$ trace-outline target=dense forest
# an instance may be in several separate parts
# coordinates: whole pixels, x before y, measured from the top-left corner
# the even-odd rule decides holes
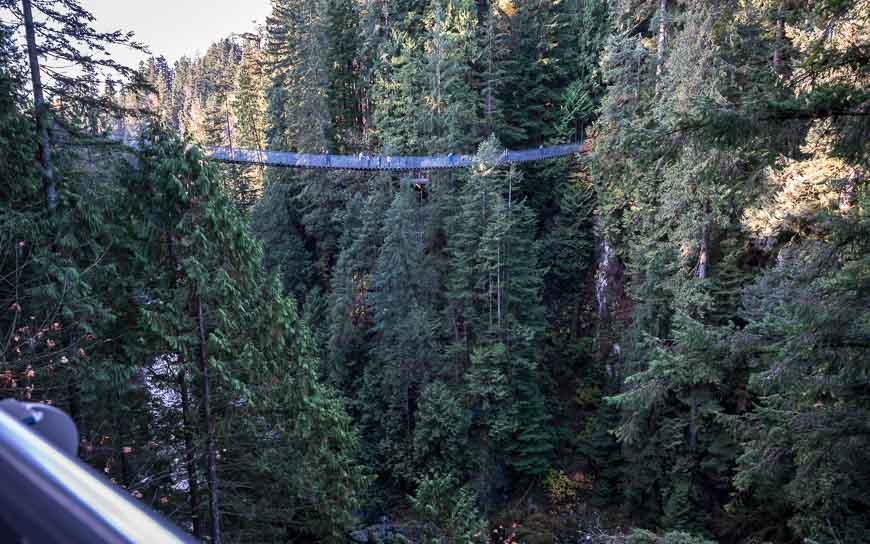
[[[0,396],[55,404],[70,414],[81,432],[80,457],[136,497],[206,542],[630,543],[634,544],[775,543],[841,544],[870,540],[870,125],[870,0],[274,0],[265,26],[215,42],[204,55],[173,62],[154,56],[131,70],[111,60],[111,46],[148,51],[127,32],[97,32],[92,15],[75,0],[0,0]],[[198,145],[324,153],[406,155],[471,154],[475,164],[469,169],[405,174],[271,168],[208,162]],[[500,164],[501,151],[584,141],[584,154],[516,166]]]

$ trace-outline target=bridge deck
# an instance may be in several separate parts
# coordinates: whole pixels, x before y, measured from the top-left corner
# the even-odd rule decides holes
[[[298,168],[312,168],[346,170],[402,171],[435,170],[466,168],[472,165],[474,157],[469,155],[411,156],[383,156],[312,154],[276,151],[267,151],[218,147],[205,147],[206,158],[220,162]],[[519,151],[505,151],[499,161],[502,165],[550,159],[584,151],[582,144],[567,144]]]

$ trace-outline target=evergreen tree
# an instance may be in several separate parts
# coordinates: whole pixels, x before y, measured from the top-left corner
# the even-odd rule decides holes
[[[143,151],[139,205],[160,211],[147,216],[139,231],[148,236],[154,264],[171,262],[152,271],[148,299],[164,302],[143,306],[140,320],[153,346],[164,345],[179,372],[197,378],[196,395],[203,421],[197,426],[204,440],[204,457],[212,540],[221,539],[220,530],[285,538],[304,534],[330,541],[341,540],[353,506],[353,488],[362,481],[348,458],[355,440],[342,407],[331,391],[320,384],[311,335],[300,319],[293,302],[284,299],[275,277],[262,277],[260,248],[245,231],[244,223],[221,185],[212,181],[213,172],[204,166],[195,151],[185,152],[182,142],[154,135],[149,138],[156,145]],[[256,488],[233,485],[233,481],[261,480]],[[287,463],[282,452],[293,449],[295,457]],[[213,411],[218,402],[225,407],[220,418]]]
[[[516,3],[509,13],[502,13],[503,30],[506,34],[506,45],[509,51],[505,58],[505,72],[507,76],[503,86],[501,102],[504,114],[504,132],[498,134],[500,140],[509,148],[520,148],[540,145],[549,141],[558,122],[561,93],[566,83],[564,70],[558,49],[558,35],[561,31],[564,21],[558,5],[550,2],[538,1],[527,3]]]
[[[431,543],[450,542],[482,543],[488,541],[487,528],[476,509],[473,491],[467,487],[458,487],[455,476],[448,474],[434,474],[421,478],[416,494],[411,499],[412,504],[425,524],[423,542],[427,544]]]
[[[416,472],[408,465],[411,460],[412,434],[415,424],[415,408],[420,390],[431,370],[431,361],[435,347],[428,298],[431,283],[425,263],[423,240],[423,225],[425,221],[417,193],[409,186],[397,193],[386,213],[383,225],[383,242],[372,273],[371,300],[373,344],[370,351],[371,358],[365,372],[362,396],[362,425],[373,429],[365,434],[377,439],[378,461],[389,467],[388,472],[408,479]]]
[[[246,36],[234,88],[234,97],[231,105],[232,111],[230,118],[236,120],[236,129],[233,143],[241,148],[261,150],[265,148],[266,138],[266,107],[265,92],[266,78],[263,72],[263,56],[259,41],[260,37],[256,35]],[[237,175],[238,199],[244,205],[250,207],[256,202],[261,194],[265,175],[264,168],[259,165],[238,169]]]
[[[539,383],[536,342],[544,327],[544,316],[541,301],[542,275],[537,262],[538,247],[534,240],[535,220],[531,211],[522,203],[513,201],[513,191],[520,189],[515,171],[503,172],[493,165],[499,154],[497,143],[490,141],[481,146],[473,174],[463,190],[460,211],[454,223],[464,226],[461,233],[454,232],[448,247],[452,270],[447,318],[458,333],[453,353],[462,354],[456,364],[468,365],[465,380],[470,405],[478,412],[475,422],[482,459],[488,459],[494,449],[507,450],[511,454],[503,459],[522,474],[539,475],[546,471],[552,446],[552,436],[547,428],[549,419]],[[481,467],[482,474],[481,491],[487,496],[490,492],[485,467]]]
[[[389,192],[374,185],[367,196],[357,195],[349,201],[343,217],[344,231],[341,244],[342,248],[334,269],[330,291],[330,336],[328,342],[328,372],[331,379],[336,383],[352,398],[356,398],[369,350],[369,331],[372,325],[372,304],[369,298],[372,275],[383,238],[383,218],[389,204]]]
[[[34,118],[36,122],[40,162],[43,172],[46,201],[49,210],[54,210],[59,202],[52,158],[52,122],[49,104],[58,100],[73,103],[83,103],[94,109],[111,109],[114,105],[101,102],[95,92],[100,76],[118,74],[129,79],[135,75],[133,70],[114,61],[109,55],[92,55],[93,51],[104,52],[107,47],[120,45],[144,52],[146,47],[133,40],[132,33],[114,32],[98,32],[90,25],[95,17],[76,0],[48,0],[42,1],[22,0],[20,4],[7,0],[0,5],[4,13],[17,23],[17,28],[24,30],[32,84]],[[40,56],[78,68],[77,72],[68,73],[40,63]],[[34,8],[42,20],[34,20]]]
[[[329,110],[331,117],[330,139],[336,147],[335,151],[352,150],[360,139],[360,133],[364,127],[364,107],[363,100],[366,89],[362,82],[362,66],[358,55],[361,33],[360,4],[352,0],[332,0],[327,4],[325,20],[325,32],[328,42],[327,67],[330,67],[329,75],[328,96]]]
[[[423,147],[423,115],[417,99],[424,94],[423,81],[424,62],[420,53],[420,38],[394,31],[385,47],[385,63],[379,70],[372,89],[373,99],[382,106],[374,112],[373,121],[375,129],[374,137],[387,155],[394,154],[412,154]]]
[[[268,142],[270,148],[321,153],[333,149],[328,87],[330,75],[328,68],[329,41],[326,33],[332,6],[330,2],[300,2],[288,0],[275,3],[267,24],[267,65],[271,78],[267,93]],[[313,289],[328,289],[330,272],[339,251],[340,225],[335,219],[345,205],[346,197],[344,185],[356,180],[351,176],[328,175],[312,171],[294,172],[270,172],[267,178],[267,193],[262,202],[274,218],[269,221],[278,220],[291,227],[281,232],[267,232],[255,221],[255,230],[280,242],[289,249],[305,246],[316,269],[307,274],[307,281],[298,287],[303,294]],[[269,191],[269,185],[286,184],[284,189]],[[301,280],[300,273],[292,279]]]
[[[148,89],[103,77],[135,75],[102,55],[106,43],[137,45],[124,33],[98,33],[89,13],[67,0],[7,0],[0,7],[23,33],[0,39],[0,178],[0,228],[0,394],[56,404],[70,413],[82,433],[81,458],[192,531],[195,537],[230,541],[342,541],[357,518],[398,512],[430,542],[487,540],[482,515],[509,505],[514,539],[566,540],[565,519],[617,515],[640,527],[625,538],[632,542],[859,542],[867,531],[866,380],[867,294],[867,0],[685,2],[674,0],[523,2],[508,0],[276,0],[266,26],[254,34],[219,39],[201,56],[181,59],[171,68],[162,57],[147,58],[136,73]],[[153,122],[208,145],[320,153],[418,155],[469,153],[485,138],[470,169],[400,174],[207,165],[198,149],[151,127]],[[507,167],[502,151],[581,139],[589,155]],[[107,131],[137,145],[137,151],[98,140]],[[561,481],[577,503],[558,502],[553,486]],[[29,115],[24,59],[29,60],[34,122]],[[70,76],[53,68],[57,59],[83,68]]]
[[[423,141],[427,142],[427,152],[450,153],[471,151],[478,141],[481,133],[476,116],[480,101],[478,95],[472,88],[469,75],[472,60],[477,56],[475,44],[475,10],[472,2],[449,2],[446,6],[436,5],[427,18],[427,41],[424,46],[425,56],[425,79],[423,100],[428,109],[423,120]]]
[[[413,451],[415,468],[421,473],[433,470],[446,468],[459,474],[466,474],[473,466],[469,448],[469,435],[472,413],[454,388],[442,381],[436,380],[427,384],[420,394],[413,438]]]

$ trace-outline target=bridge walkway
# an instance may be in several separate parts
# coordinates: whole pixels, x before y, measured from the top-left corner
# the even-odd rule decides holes
[[[424,171],[469,168],[473,163],[474,155],[404,156],[374,155],[353,155],[312,154],[291,152],[242,149],[223,147],[204,147],[205,154],[208,159],[225,163],[258,165],[294,168],[348,170],[375,171]],[[584,144],[566,144],[518,151],[504,151],[499,160],[499,164],[513,164],[545,160],[585,152]]]

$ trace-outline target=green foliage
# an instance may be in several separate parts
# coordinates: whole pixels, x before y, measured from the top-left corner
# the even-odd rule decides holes
[[[472,466],[472,457],[469,450],[469,433],[472,417],[471,411],[466,407],[448,385],[440,381],[433,381],[426,386],[420,397],[413,440],[415,465],[421,472],[445,468],[456,473],[463,473]]]
[[[563,138],[581,137],[585,135],[585,129],[590,126],[597,113],[603,93],[602,86],[602,72],[599,65],[600,58],[611,28],[611,8],[608,2],[598,0],[584,2],[574,13],[568,12],[564,16],[567,21],[562,39],[573,34],[572,38],[576,41],[576,46],[566,48],[565,69],[575,78],[566,88],[562,100],[561,115],[557,125],[558,135]]]
[[[456,543],[483,543],[489,541],[487,524],[480,516],[475,505],[476,499],[473,491],[468,487],[460,487],[455,477],[451,474],[432,473],[419,479],[415,495],[410,499],[411,503],[424,526],[423,533],[423,542],[427,544]]]
[[[407,465],[412,458],[412,403],[429,374],[435,343],[427,301],[432,284],[424,265],[423,224],[425,217],[416,193],[409,187],[396,194],[384,218],[382,244],[373,269],[370,304],[372,314],[370,331],[374,342],[370,352],[371,363],[366,367],[360,401],[363,413],[362,422],[370,438],[377,441],[379,460],[396,473],[409,477],[417,472]]]
[[[786,309],[759,301],[796,300],[804,284],[783,267],[813,268],[815,249],[806,239],[836,240],[846,212],[817,229],[818,222],[836,198],[829,187],[857,171],[861,160],[838,147],[853,137],[856,124],[826,120],[848,106],[829,91],[842,82],[838,73],[805,88],[800,84],[820,67],[812,62],[820,48],[847,56],[853,28],[840,27],[844,41],[829,49],[813,37],[826,16],[791,6],[784,18],[800,35],[788,43],[778,36],[776,13],[769,19],[741,11],[734,2],[714,7],[673,3],[623,3],[615,11],[627,30],[646,26],[661,39],[655,43],[627,34],[612,38],[604,53],[603,76],[610,84],[602,106],[591,166],[595,177],[602,237],[620,248],[633,307],[631,324],[621,340],[619,361],[627,372],[624,389],[608,398],[624,415],[616,433],[626,449],[625,494],[630,510],[647,513],[649,526],[676,528],[733,539],[747,536],[789,538],[783,519],[791,517],[792,536],[814,539],[836,539],[863,531],[829,514],[827,529],[818,517],[787,514],[798,506],[797,497],[815,496],[809,474],[793,480],[793,459],[824,458],[828,440],[817,438],[798,453],[792,442],[797,430],[774,424],[773,414],[787,422],[797,415],[779,399],[804,397],[805,389],[770,376],[770,368],[794,369],[791,359],[813,358],[807,343],[770,351],[774,336],[762,340],[763,323],[782,323]],[[804,365],[808,376],[823,372],[829,358]],[[848,507],[815,504],[805,510],[846,512],[860,502]],[[831,108],[825,116],[813,113],[815,96]],[[813,294],[813,315],[824,315],[821,295]],[[839,14],[854,25],[857,2]],[[790,480],[801,487],[791,498],[781,493]],[[774,286],[786,281],[791,293],[774,295]],[[862,402],[842,401],[852,412]],[[722,506],[738,490],[727,514]],[[790,68],[782,66],[789,46]],[[825,153],[813,147],[824,140]],[[656,11],[658,20],[642,21]],[[791,79],[789,69],[803,72]],[[749,514],[760,507],[766,515]],[[849,190],[851,200],[861,192]]]
[[[465,227],[449,240],[448,250],[453,270],[449,283],[447,318],[455,323],[454,330],[462,323],[465,337],[462,341],[471,351],[465,354],[470,365],[465,377],[470,404],[482,414],[476,419],[491,443],[484,448],[496,447],[511,452],[507,460],[521,474],[539,476],[546,472],[553,447],[553,437],[548,428],[549,416],[542,394],[535,341],[544,327],[543,306],[530,301],[540,301],[543,281],[538,262],[538,248],[534,240],[534,215],[523,202],[513,200],[514,191],[519,191],[519,177],[514,170],[504,172],[492,165],[499,152],[496,143],[491,140],[481,146],[473,174],[460,197],[461,208],[454,222]]]
[[[22,84],[16,70],[21,68],[12,63],[16,53],[5,28],[0,28],[0,143],[0,176],[5,180],[16,180],[0,186],[0,272],[7,280],[0,289],[0,334],[7,339],[0,354],[2,383],[0,390],[3,396],[32,395],[27,378],[29,371],[36,372],[41,369],[32,367],[39,350],[23,350],[30,338],[36,339],[36,331],[22,331],[16,334],[21,328],[32,326],[27,320],[41,304],[32,298],[32,291],[46,289],[40,280],[33,283],[35,267],[39,265],[40,255],[35,252],[47,238],[49,224],[44,215],[41,173],[33,158],[36,154],[35,136],[30,121],[20,109],[19,94]],[[19,391],[19,379],[23,382]]]
[[[6,204],[4,208],[4,219],[11,220],[15,212],[24,213],[36,203],[25,204],[28,200],[33,201],[38,188],[35,170],[31,160],[36,151],[29,121],[22,112],[19,93],[22,86],[20,67],[12,63],[16,54],[20,54],[11,44],[5,28],[0,28],[0,86],[0,128],[2,128],[2,142],[0,160],[0,177],[5,180],[15,180],[15,183],[4,183],[0,190],[0,200]],[[13,227],[5,227],[2,232],[14,232]]]
[[[113,447],[129,437],[123,435],[140,431],[146,406],[130,381],[138,370],[126,357],[126,346],[120,347],[110,341],[122,319],[129,316],[126,288],[133,282],[124,276],[125,266],[119,258],[127,231],[120,220],[123,196],[112,178],[124,173],[108,153],[98,153],[102,169],[89,164],[84,153],[70,151],[55,153],[56,181],[61,194],[54,214],[47,207],[32,120],[25,115],[22,53],[13,46],[5,28],[0,29],[0,174],[4,180],[0,189],[0,273],[4,279],[0,291],[0,334],[4,339],[0,354],[0,396],[52,403],[70,412],[86,445],[83,452],[86,458],[97,437],[108,434]],[[109,422],[102,431],[93,422]],[[129,483],[129,473],[122,481]]]
[[[747,499],[757,495],[768,497],[775,505],[786,505],[795,511],[789,522],[794,531],[821,543],[855,539],[866,532],[862,513],[867,505],[858,491],[866,482],[864,437],[861,428],[868,406],[864,388],[854,386],[866,375],[861,361],[866,360],[867,346],[859,339],[867,336],[868,322],[862,313],[867,304],[867,208],[859,205],[834,220],[831,240],[807,241],[781,253],[779,262],[747,290],[744,305],[747,324],[737,348],[759,368],[750,385],[759,398],[759,408],[741,421],[746,445],[740,458],[736,485]],[[856,193],[857,202],[867,202],[866,186]]]
[[[558,4],[546,3],[531,4],[518,2],[512,15],[501,17],[500,25],[505,33],[504,42],[509,52],[505,55],[503,68],[505,76],[500,90],[504,132],[498,134],[500,140],[509,148],[537,145],[547,141],[554,135],[561,112],[559,107],[562,91],[567,85],[569,67],[564,61],[560,40],[570,35],[562,11],[568,9]]]
[[[548,471],[543,483],[544,488],[547,492],[550,499],[556,506],[569,506],[574,504],[579,498],[580,493],[591,487],[592,483],[587,476],[578,474],[573,478],[569,477],[564,471],[552,469]]]
[[[156,252],[149,263],[175,262],[174,267],[158,266],[146,272],[155,286],[146,291],[149,298],[163,302],[142,307],[140,311],[145,340],[156,349],[174,352],[181,371],[196,374],[199,369],[191,364],[203,350],[196,329],[199,325],[191,315],[190,300],[204,307],[208,341],[208,364],[216,374],[211,385],[215,397],[232,407],[218,425],[217,444],[226,460],[217,471],[221,480],[259,482],[257,486],[225,489],[222,506],[230,520],[225,530],[287,538],[296,532],[326,541],[341,541],[355,503],[354,492],[363,482],[350,457],[356,443],[349,419],[334,393],[318,381],[319,363],[311,333],[299,317],[294,301],[283,296],[278,280],[261,272],[262,249],[247,232],[244,220],[195,151],[185,152],[183,143],[153,133],[140,159],[140,197],[136,203],[151,212],[137,214],[148,219],[136,230],[148,234],[144,247]]]
[[[253,208],[251,214],[251,228],[261,242],[271,249],[264,253],[264,264],[267,270],[280,273],[286,290],[297,297],[302,297],[314,281],[311,276],[314,272],[313,257],[305,242],[305,233],[298,211],[293,208],[294,200],[293,188],[277,182],[267,183],[262,197]]]
[[[348,203],[342,216],[343,232],[340,243],[341,250],[338,256],[331,280],[330,297],[330,332],[327,345],[328,353],[328,373],[331,379],[342,386],[342,390],[351,398],[356,399],[362,376],[369,353],[367,338],[371,325],[372,314],[368,297],[368,288],[382,238],[383,215],[389,203],[387,191],[374,190],[367,197],[357,194]]]
[[[628,541],[670,544],[720,541],[860,542],[868,531],[867,411],[868,259],[867,0],[811,2],[697,2],[638,0],[566,2],[383,0],[277,0],[261,34],[218,41],[201,58],[147,59],[138,70],[154,89],[147,94],[107,83],[100,99],[152,113],[154,120],[201,143],[315,152],[408,154],[475,153],[470,170],[397,175],[208,166],[198,150],[132,116],[88,107],[81,93],[98,94],[95,80],[57,91],[77,99],[52,103],[57,122],[140,140],[139,152],[86,145],[75,132],[55,131],[58,208],[47,214],[18,53],[5,36],[0,43],[0,179],[0,228],[0,393],[55,403],[70,411],[81,428],[84,458],[204,537],[210,502],[219,511],[226,540],[341,542],[358,507],[370,515],[411,507],[429,542],[487,541],[482,514],[522,495],[531,504],[546,490],[555,503],[587,501],[666,534],[636,531]],[[576,139],[593,135],[588,157],[509,168],[498,163],[503,150]],[[557,537],[554,519],[538,511],[516,535],[545,542]]]
[[[635,530],[627,541],[631,544],[712,544],[712,541],[684,532],[669,532],[660,537],[653,533],[643,530]]]

